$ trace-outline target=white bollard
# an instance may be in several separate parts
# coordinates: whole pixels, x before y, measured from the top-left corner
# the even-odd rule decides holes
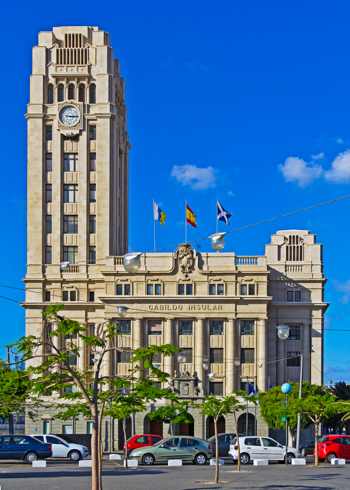
[[[129,459],[127,460],[128,466],[129,467],[137,467],[138,465],[138,460],[136,459]],[[126,461],[124,461],[124,465],[126,468]]]
[[[109,460],[120,460],[118,461],[122,460],[122,456],[119,454],[109,454]]]
[[[168,460],[168,466],[182,466],[182,460],[180,459],[175,459],[171,460]]]
[[[346,460],[344,459],[338,458],[334,458],[331,460],[331,464],[334,465],[344,465],[346,464]]]
[[[90,460],[80,460],[79,463],[79,467],[92,467],[92,461]]]
[[[306,459],[304,458],[294,458],[291,460],[291,464],[294,465],[306,465]]]
[[[215,458],[211,458],[210,460],[210,464],[211,466],[215,466],[216,464],[216,460]],[[218,461],[219,465],[224,465],[224,461],[223,459],[219,459]]]
[[[270,462],[266,459],[254,459],[253,461],[253,465],[256,466],[267,466],[269,463]]]
[[[44,460],[37,460],[32,462],[32,467],[35,468],[46,468],[47,466],[47,462]]]

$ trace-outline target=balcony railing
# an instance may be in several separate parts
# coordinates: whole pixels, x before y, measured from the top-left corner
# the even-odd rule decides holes
[[[256,256],[236,256],[235,259],[235,264],[238,265],[258,265],[258,257]]]

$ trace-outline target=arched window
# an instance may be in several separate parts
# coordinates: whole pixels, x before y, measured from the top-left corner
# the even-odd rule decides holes
[[[54,95],[53,84],[51,83],[49,83],[47,89],[47,102],[48,104],[52,104],[54,101]]]
[[[96,102],[96,86],[95,84],[91,84],[89,87],[89,100],[90,104],[95,104]]]
[[[58,83],[57,94],[57,101],[60,102],[64,101],[64,84],[60,83],[59,85]]]
[[[68,100],[72,100],[75,99],[75,87],[73,83],[70,83],[68,86]]]
[[[78,98],[80,102],[85,102],[85,86],[82,82],[79,86],[78,93]]]

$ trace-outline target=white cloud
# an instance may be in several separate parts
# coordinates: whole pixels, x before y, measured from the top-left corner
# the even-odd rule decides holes
[[[279,168],[283,175],[286,182],[294,182],[301,187],[305,187],[306,186],[321,176],[323,171],[322,167],[319,165],[314,165],[298,157],[288,157],[282,165],[279,165]]]
[[[336,138],[336,143],[342,145],[340,144],[344,144],[344,139],[340,137]]]
[[[325,153],[323,152],[319,152],[319,153],[311,155],[311,159],[314,161],[324,159],[325,155]]]
[[[197,167],[196,165],[187,164],[183,165],[174,165],[171,171],[171,176],[184,186],[188,186],[195,190],[202,190],[215,187],[216,185],[216,174],[215,170],[212,166],[204,167]]]
[[[348,150],[339,154],[333,161],[331,165],[331,169],[325,173],[326,180],[337,183],[347,182],[350,181],[350,150]]]
[[[231,197],[235,197],[236,194],[231,190],[228,190],[227,192],[227,196]]]

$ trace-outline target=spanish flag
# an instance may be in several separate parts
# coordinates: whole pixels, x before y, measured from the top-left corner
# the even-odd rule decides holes
[[[194,212],[192,210],[188,205],[186,202],[186,222],[192,226],[195,227],[197,227],[196,216]]]

